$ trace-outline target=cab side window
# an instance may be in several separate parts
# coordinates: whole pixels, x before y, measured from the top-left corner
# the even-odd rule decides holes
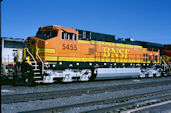
[[[66,33],[64,32],[62,32],[62,40],[65,40],[66,39],[66,35],[65,37]]]
[[[77,34],[74,34],[74,41],[77,41]]]
[[[77,41],[77,35],[74,33],[70,33],[63,31],[61,33],[61,39],[64,40],[68,40]]]

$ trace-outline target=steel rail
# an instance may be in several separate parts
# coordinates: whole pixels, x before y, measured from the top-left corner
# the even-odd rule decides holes
[[[43,100],[52,99],[68,97],[75,96],[82,96],[84,94],[95,94],[107,92],[112,92],[124,90],[138,89],[143,88],[149,87],[153,87],[167,85],[171,84],[171,80],[166,80],[168,81],[164,81],[152,82],[147,83],[129,84],[120,85],[110,86],[99,87],[87,88],[80,89],[64,90],[56,91],[46,92],[42,92],[30,93],[24,94],[6,95],[2,95],[1,98],[1,104],[7,104],[12,103],[25,102],[30,101]]]
[[[132,102],[127,103],[113,106],[102,108],[88,111],[80,112],[83,113],[105,113],[107,112],[114,113],[118,112],[116,113],[120,112],[118,113],[128,110],[138,108],[154,104],[160,103],[162,102],[171,100],[171,95],[165,95],[167,96],[163,96],[155,98],[145,99],[140,101]],[[157,100],[155,101],[152,100]]]
[[[152,104],[164,101],[171,100],[171,95],[156,97],[161,100],[159,101],[148,101],[152,103],[145,103],[140,105],[139,103],[143,103],[143,101],[146,101],[152,99],[157,99],[152,96],[155,96],[164,94],[169,93],[171,92],[171,90],[162,90],[164,91],[150,92],[152,93],[139,94],[125,97],[119,98],[113,98],[104,100],[88,102],[84,103],[68,105],[64,106],[56,107],[45,109],[35,110],[23,112],[21,113],[50,113],[63,112],[67,110],[72,108],[83,107],[87,107],[97,105],[103,105],[112,104],[116,103],[120,105],[113,105],[109,107],[99,108],[88,111],[84,111],[83,113],[101,113],[115,111],[113,112],[118,112],[124,110],[133,109],[131,108],[137,107],[138,104],[140,106],[138,107],[145,105]],[[141,100],[134,102],[123,103],[134,99],[146,98],[148,97],[152,97],[153,98]]]

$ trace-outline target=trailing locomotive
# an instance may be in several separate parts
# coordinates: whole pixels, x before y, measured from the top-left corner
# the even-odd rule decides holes
[[[2,39],[1,37],[1,51],[2,49],[1,55],[2,53],[1,60],[2,64],[1,65],[1,73],[0,77],[2,81],[1,80],[1,84],[4,79],[11,80],[13,79],[14,67],[15,63],[17,62],[21,62],[22,60],[22,55],[23,49],[25,46],[25,42],[24,44],[25,40],[24,39],[16,38],[17,39],[7,37],[3,37]],[[18,58],[18,59],[15,58],[19,57]],[[18,61],[15,61],[16,60]]]
[[[26,83],[52,83],[58,81],[66,82],[79,81],[83,81],[103,79],[124,78],[151,77],[159,77],[163,75],[168,75],[168,66],[164,59],[161,59],[160,53],[160,49],[163,49],[163,45],[159,44],[144,42],[136,41],[132,41],[128,39],[124,41],[122,40],[116,40],[114,35],[110,35],[88,31],[52,25],[50,26],[40,27],[35,37],[29,37],[27,40],[27,48],[23,49],[23,62],[17,62],[15,68],[15,81],[23,81]]]

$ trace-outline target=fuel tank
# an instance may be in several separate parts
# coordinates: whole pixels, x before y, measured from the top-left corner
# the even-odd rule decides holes
[[[115,79],[130,78],[138,78],[138,76],[139,76],[141,72],[140,68],[98,68],[96,71],[97,75],[95,80],[99,80],[110,79]]]

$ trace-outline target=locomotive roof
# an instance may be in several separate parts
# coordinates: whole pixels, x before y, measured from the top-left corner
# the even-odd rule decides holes
[[[102,33],[94,32],[86,30],[76,29],[65,27],[60,26],[56,25],[53,25],[49,26],[44,26],[44,27],[56,29],[61,29],[67,32],[73,32],[80,31],[91,32],[92,34],[92,38],[90,40],[104,41],[109,42],[121,43],[126,44],[136,45],[140,45],[144,47],[148,47],[161,48],[159,49],[164,48],[164,45],[156,43],[147,42],[141,41],[131,41],[121,40],[115,39],[115,35],[106,34]],[[110,39],[109,41],[106,37],[110,38]]]
[[[61,29],[67,32],[75,32],[76,34],[76,30],[72,28],[64,27],[56,25],[52,25],[48,26],[40,27],[39,29],[45,28],[48,29]]]
[[[93,33],[106,35],[115,37],[115,35],[108,34],[96,32],[93,32],[88,30],[76,29],[78,31],[84,31]]]
[[[16,38],[6,37],[2,37],[3,40],[14,41],[20,42],[24,42],[25,40],[21,38]]]
[[[143,46],[144,47],[149,47],[163,49],[164,47],[164,45],[162,44],[155,43],[142,41],[134,41],[140,44],[139,45]]]
[[[92,37],[91,38],[90,40],[95,40],[99,41],[112,42],[116,43],[129,44],[134,45],[138,45],[140,44],[134,41],[129,41],[123,40],[115,39],[115,35],[113,35],[101,33],[89,31],[85,30],[77,29],[76,30],[80,31],[91,32]],[[111,39],[109,41],[107,38],[107,37]],[[84,40],[83,38],[82,40]]]

